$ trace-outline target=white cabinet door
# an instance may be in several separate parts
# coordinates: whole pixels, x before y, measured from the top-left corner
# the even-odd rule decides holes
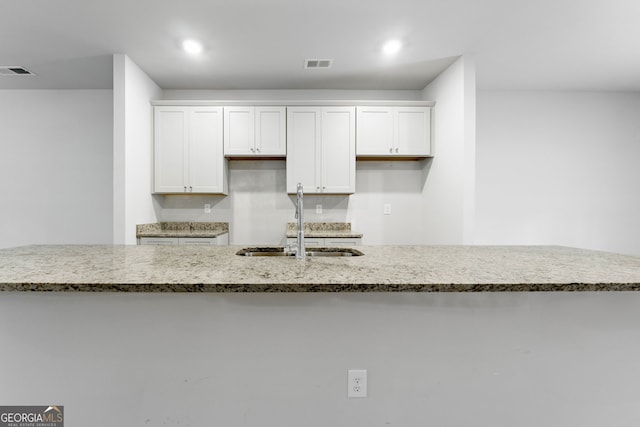
[[[427,156],[431,155],[430,139],[430,107],[395,107],[395,139],[396,143],[394,149],[394,154],[409,156]]]
[[[255,154],[259,156],[286,156],[286,111],[285,107],[255,107]]]
[[[172,107],[156,106],[154,112],[154,193],[206,193],[227,194],[226,165],[223,155],[222,107]]]
[[[155,107],[154,112],[154,193],[181,193],[186,191],[186,156],[188,112],[183,107]]]
[[[315,193],[320,186],[321,172],[319,158],[322,152],[321,147],[321,119],[322,109],[315,107],[289,107],[287,111],[287,159],[286,163],[287,193],[296,193],[297,183],[302,183],[304,193]]]
[[[357,156],[398,157],[427,157],[431,155],[431,107],[359,107],[357,109]]]
[[[322,155],[320,160],[322,164],[321,192],[336,194],[350,194],[355,192],[355,107],[329,107],[323,108],[322,117]]]
[[[288,107],[287,115],[287,193],[295,193],[298,181],[302,183],[304,192],[311,194],[350,194],[355,192],[355,107]]]
[[[380,155],[381,153],[392,154],[394,146],[394,130],[393,126],[394,116],[394,112],[393,107],[374,107],[357,107],[357,155]]]
[[[224,153],[226,156],[233,155],[251,155],[255,152],[254,121],[254,107],[224,107]]]
[[[286,155],[286,107],[268,107],[239,106],[237,107],[224,107],[224,155],[230,157],[281,157]]]
[[[189,192],[196,193],[227,193],[226,166],[223,155],[222,107],[195,107],[189,110],[189,142],[188,146],[189,172]]]

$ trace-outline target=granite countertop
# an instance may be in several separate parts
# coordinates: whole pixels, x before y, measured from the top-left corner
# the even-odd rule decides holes
[[[310,238],[362,238],[362,233],[358,233],[351,230],[351,223],[325,222],[306,222],[304,228],[304,236]],[[298,226],[296,222],[287,223],[286,238],[297,237]]]
[[[0,291],[182,292],[463,292],[544,291],[640,291],[640,257],[562,247],[406,246],[358,246],[365,256],[337,258],[309,258],[303,261],[288,257],[242,257],[234,254],[242,247],[224,246],[29,246],[0,250]]]
[[[226,222],[159,222],[161,223],[140,224],[136,226],[136,238],[147,237],[189,237],[193,238],[202,237],[216,237],[228,233],[230,225]]]

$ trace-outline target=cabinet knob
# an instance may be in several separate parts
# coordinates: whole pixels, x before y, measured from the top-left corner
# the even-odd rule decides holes
[[[256,152],[258,152],[259,154],[260,150],[259,148],[258,148],[256,148]]]
[[[184,192],[187,192],[187,186],[184,186]]]
[[[252,148],[250,150],[252,153],[256,151],[254,150],[256,149]]]
[[[395,152],[398,153],[399,151],[398,147],[397,149],[396,147]]]
[[[192,186],[189,186],[189,191],[192,192],[193,191]]]
[[[393,148],[390,148],[389,151],[391,153],[393,153]]]

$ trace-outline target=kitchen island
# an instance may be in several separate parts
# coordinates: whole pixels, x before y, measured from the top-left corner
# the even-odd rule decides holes
[[[359,247],[365,256],[348,257],[307,258],[303,261],[287,257],[246,257],[235,255],[243,247],[135,246],[31,246],[0,250],[0,291],[178,292],[399,292],[564,291],[640,291],[640,257],[562,247],[522,246],[381,246]]]
[[[0,298],[0,401],[7,405],[62,404],[69,425],[98,427],[231,426],[474,426],[606,426],[636,427],[640,422],[637,402],[640,367],[640,258],[560,247],[358,247],[365,256],[340,258],[310,258],[303,262],[283,257],[242,257],[234,254],[242,247],[136,246],[32,246],[0,250]],[[368,370],[368,398],[347,399],[347,370]],[[105,417],[104,409],[116,411]]]

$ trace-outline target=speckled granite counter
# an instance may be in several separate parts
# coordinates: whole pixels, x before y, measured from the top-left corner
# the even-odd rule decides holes
[[[304,233],[306,238],[362,238],[363,234],[351,230],[351,223],[321,222],[306,222],[304,228]],[[286,238],[293,238],[297,237],[297,223],[292,222],[287,223]]]
[[[241,247],[139,246],[28,246],[0,250],[0,290],[5,291],[224,292],[384,292],[579,291],[615,291],[640,290],[640,258],[609,253],[560,247],[392,246],[358,247],[366,255],[359,257],[335,258],[313,258],[302,261],[284,257],[243,257],[234,255]]]
[[[159,223],[141,224],[136,226],[136,238],[147,237],[185,237],[198,238],[217,237],[229,232],[229,226],[227,222],[163,222]]]

